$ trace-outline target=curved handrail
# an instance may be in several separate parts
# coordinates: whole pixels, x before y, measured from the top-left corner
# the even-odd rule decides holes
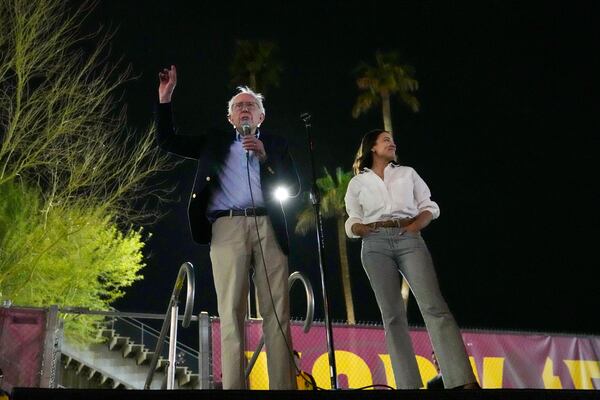
[[[290,291],[295,282],[299,280],[304,285],[307,302],[307,306],[304,326],[302,332],[307,333],[310,331],[314,317],[314,292],[311,284],[307,277],[299,271],[295,271],[288,277],[288,287]],[[246,368],[245,377],[247,380],[264,345],[264,335],[261,335],[261,338]]]
[[[313,322],[314,316],[314,310],[315,306],[314,301],[314,293],[312,285],[306,276],[298,271],[296,271],[290,275],[288,279],[288,284],[290,291],[295,281],[300,280],[304,286],[307,302],[307,306],[304,326],[302,331],[307,334],[310,330]]]
[[[150,389],[153,377],[160,355],[171,317],[172,310],[177,304],[179,300],[179,296],[184,283],[184,279],[187,278],[187,287],[185,309],[182,324],[184,328],[188,327],[190,323],[193,311],[194,296],[195,290],[195,278],[193,266],[190,262],[186,262],[181,265],[178,273],[160,334],[154,353],[144,387],[144,389]],[[176,342],[177,338],[171,335],[170,340]]]

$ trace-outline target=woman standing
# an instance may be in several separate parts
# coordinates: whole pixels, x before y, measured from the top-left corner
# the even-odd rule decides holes
[[[398,272],[406,279],[415,297],[422,314],[436,354],[446,388],[479,388],[473,374],[458,327],[441,294],[430,254],[419,232],[440,214],[438,205],[430,199],[430,189],[413,168],[396,164],[396,148],[392,135],[384,130],[374,130],[364,135],[353,166],[355,175],[350,182],[345,197],[346,209],[349,217],[345,225],[347,235],[352,238],[362,237],[361,260],[370,282],[382,315],[387,346],[391,359],[397,387],[401,389],[415,389],[423,386],[416,361],[408,328],[408,322],[402,297]]]

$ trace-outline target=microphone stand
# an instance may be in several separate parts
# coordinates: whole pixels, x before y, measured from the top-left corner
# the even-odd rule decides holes
[[[311,115],[307,113],[303,113],[300,117],[304,122],[306,132],[308,141],[312,178],[311,193],[311,199],[315,214],[316,231],[317,235],[319,263],[324,310],[324,316],[326,331],[331,387],[333,389],[338,389],[337,375],[334,349],[332,325],[329,316],[329,305],[326,287],[326,275],[324,265],[324,254],[325,248],[323,230],[323,222],[321,212],[321,196],[316,181],[314,154],[314,145],[310,129],[311,125],[310,123]]]

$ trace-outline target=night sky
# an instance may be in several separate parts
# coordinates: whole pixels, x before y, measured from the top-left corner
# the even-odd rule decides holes
[[[599,142],[593,113],[599,104],[594,86],[599,71],[592,64],[598,45],[592,40],[593,5],[582,2],[557,4],[493,1],[470,4],[455,2],[402,2],[390,10],[390,2],[283,2],[279,5],[251,2],[128,1],[102,0],[86,24],[118,27],[113,46],[114,57],[121,55],[139,77],[126,85],[124,92],[131,127],[142,130],[150,124],[157,95],[157,72],[172,63],[178,66],[179,81],[173,99],[180,132],[196,134],[211,126],[226,127],[225,104],[235,91],[229,86],[229,69],[236,39],[256,39],[276,41],[284,69],[280,87],[267,91],[265,130],[288,138],[305,190],[310,176],[306,138],[299,114],[312,113],[318,176],[324,167],[350,169],[361,136],[368,130],[383,126],[379,108],[353,120],[351,110],[357,95],[353,71],[361,60],[373,63],[375,50],[396,50],[416,68],[422,112],[413,115],[394,98],[392,105],[394,128],[400,162],[415,168],[430,186],[432,197],[441,207],[441,215],[423,233],[434,258],[443,293],[460,327],[599,334],[597,277],[598,182],[594,163]],[[207,248],[194,244],[188,234],[186,208],[195,166],[188,160],[161,178],[178,185],[166,217],[145,230],[153,233],[146,250],[148,266],[142,271],[146,279],[135,284],[116,306],[123,311],[164,312],[179,265],[188,260],[195,264],[197,277],[196,311],[205,310],[215,316],[216,303]],[[381,322],[377,306],[360,261],[360,241],[348,243],[357,320]],[[315,233],[304,237],[291,234],[290,269],[306,272],[317,291],[317,317],[322,317]],[[325,228],[332,319],[344,319],[337,255],[335,224],[327,220]],[[304,200],[297,199],[285,205],[291,232]],[[408,322],[419,325],[423,322],[411,297]],[[304,311],[303,301],[293,301],[292,314],[300,318]]]

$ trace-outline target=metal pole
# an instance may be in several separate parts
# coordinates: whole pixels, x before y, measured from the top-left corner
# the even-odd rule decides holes
[[[170,331],[169,346],[169,357],[168,355],[169,362],[167,370],[167,390],[171,390],[174,389],[175,383],[175,375],[176,367],[175,362],[176,356],[177,334],[177,323],[178,307],[177,303],[172,306],[171,311]]]
[[[186,262],[181,265],[173,290],[167,310],[168,319],[178,321],[177,313],[173,313],[173,306],[177,306],[178,298],[184,282],[187,277],[187,286],[186,301],[183,320],[182,327],[187,328],[192,318],[194,296],[195,290],[195,280],[193,267],[191,263]],[[149,369],[144,388],[146,390],[150,389],[153,377],[162,349],[163,342],[166,336],[167,330],[167,319],[165,317],[157,344],[155,348],[153,357],[150,363]],[[174,338],[176,343],[176,336],[172,335],[171,338]],[[176,331],[176,323],[175,325],[175,333]]]
[[[40,387],[47,388],[55,388],[57,381],[56,376],[59,369],[58,364],[60,361],[60,339],[61,333],[59,315],[59,309],[57,305],[52,305],[47,309],[46,316],[46,323],[40,380]]]
[[[250,275],[248,275],[248,289],[249,287],[247,298],[247,306],[246,319],[248,319],[248,320],[252,318],[251,309],[251,303],[252,293],[251,295],[252,289],[252,281]]]
[[[322,217],[320,207],[320,193],[316,181],[316,177],[314,157],[314,144],[310,129],[311,125],[310,121],[311,115],[307,113],[303,113],[300,117],[304,122],[307,136],[312,174],[311,198],[315,214],[315,219],[318,249],[319,263],[324,311],[324,315],[328,353],[329,367],[331,386],[332,389],[338,389],[337,375],[335,357],[332,325],[329,317],[330,311],[326,287],[326,272],[324,258],[325,248]]]
[[[199,343],[198,372],[200,379],[199,389],[212,389],[212,384],[211,355],[212,351],[211,344],[211,331],[210,318],[207,312],[201,312],[199,315]]]

